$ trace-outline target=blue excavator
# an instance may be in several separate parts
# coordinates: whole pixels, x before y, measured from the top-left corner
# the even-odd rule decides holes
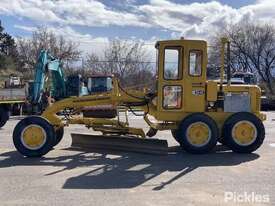
[[[9,119],[9,115],[11,112],[10,103],[18,105],[20,113],[31,114],[41,114],[45,108],[49,105],[50,102],[58,101],[71,96],[80,96],[108,91],[112,89],[112,77],[104,75],[92,75],[85,79],[80,76],[82,75],[70,75],[65,77],[62,66],[62,62],[57,58],[51,55],[49,51],[45,50],[41,50],[38,57],[35,68],[35,74],[33,80],[28,81],[25,88],[15,88],[16,92],[2,91],[9,99],[12,94],[17,97],[18,90],[24,91],[20,93],[20,100],[14,101],[14,97],[12,95],[12,101],[8,101],[1,98],[3,105],[0,101],[0,129]],[[84,116],[99,117],[104,117],[106,118],[115,116],[115,111],[111,108],[107,107],[105,108],[85,108],[85,111],[82,111]]]
[[[76,96],[87,95],[88,93],[87,87],[84,86],[84,82],[81,77],[81,75],[75,75],[69,76],[66,80],[64,74],[62,67],[62,64],[60,60],[54,57],[46,50],[42,50],[39,55],[35,69],[34,81],[30,83],[29,90],[29,95],[28,99],[33,105],[40,104],[43,100],[44,95],[49,96],[56,101],[71,96]],[[51,83],[48,89],[46,86],[46,83],[49,78],[51,79]]]
[[[43,109],[47,106],[49,102],[49,98],[54,101],[58,101],[65,98],[72,96],[82,96],[94,93],[101,92],[105,92],[112,89],[112,80],[111,76],[102,75],[92,76],[85,79],[80,76],[82,75],[71,75],[66,78],[64,74],[61,61],[50,54],[50,52],[46,50],[41,50],[37,62],[35,69],[35,73],[33,81],[29,83],[29,90],[28,101],[33,105],[39,106],[38,113],[43,111]],[[50,84],[48,84],[48,79],[50,79]]]

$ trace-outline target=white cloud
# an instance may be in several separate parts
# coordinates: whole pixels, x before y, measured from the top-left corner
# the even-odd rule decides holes
[[[253,4],[239,8],[233,8],[215,1],[201,3],[181,4],[174,3],[168,0],[150,0],[149,3],[139,6],[134,4],[135,0],[124,0],[131,6],[127,7],[127,11],[121,11],[115,8],[109,8],[98,0],[60,0],[56,1],[50,0],[0,0],[0,14],[17,16],[18,17],[25,17],[38,22],[49,23],[52,25],[58,25],[62,28],[69,28],[73,25],[92,26],[103,26],[108,27],[109,25],[126,26],[149,27],[167,30],[171,32],[171,37],[175,37],[184,36],[188,38],[206,38],[225,25],[229,23],[236,23],[248,18],[253,21],[258,21],[272,23],[275,18],[275,0],[258,0]],[[85,40],[90,39],[89,34],[85,36],[81,33],[81,38]]]
[[[51,1],[45,1],[37,0],[39,1],[33,0],[1,0],[0,5],[0,14],[13,15],[29,18],[33,20],[41,21],[56,22],[62,22],[62,19],[57,16],[54,12],[53,8],[55,4]]]
[[[275,17],[275,0],[259,0],[254,4],[242,7],[238,9],[222,4],[216,1],[214,1],[203,3],[179,4],[171,2],[167,0],[151,0],[149,4],[140,6],[139,9],[146,17],[145,18],[150,25],[167,29],[171,31],[172,37],[185,36],[189,38],[208,38],[212,34],[225,26],[226,24],[237,23],[247,19],[257,22],[265,22],[272,23]]]
[[[109,39],[105,37],[95,37],[90,34],[83,34],[76,31],[70,27],[68,26],[60,26],[58,27],[48,26],[47,29],[55,34],[55,35],[60,36],[64,36],[67,40],[72,41],[77,44],[78,44],[79,50],[83,52],[83,54],[89,53],[93,52],[102,54],[103,49],[109,44]],[[23,30],[28,32],[32,32],[36,31],[39,27],[31,27],[18,25],[14,25],[15,28]],[[26,37],[24,38],[28,38],[30,37]]]
[[[48,29],[56,34],[56,35],[65,36],[67,40],[71,40],[79,45],[79,49],[83,52],[84,56],[89,53],[95,53],[103,56],[103,52],[105,48],[107,48],[111,40],[109,38],[103,37],[93,37],[92,35],[88,34],[83,34],[76,31],[67,25],[66,27],[49,27]],[[148,59],[153,60],[155,59],[155,48],[154,46],[157,39],[156,37],[152,37],[152,38],[146,41],[142,39],[135,38],[133,37],[132,39],[128,39],[127,41],[131,42],[139,42],[144,44],[144,47],[148,53],[149,56]]]
[[[38,28],[29,26],[17,25],[18,24],[14,25],[14,28],[20,29],[28,32],[33,32]]]
[[[141,6],[138,8],[146,14],[148,20],[152,25],[164,28],[173,31],[173,37],[182,35],[184,36],[196,38],[198,36],[203,37],[207,37],[209,32],[212,32],[216,30],[227,23],[234,23],[239,21],[242,17],[238,10],[228,6],[215,1],[204,3],[180,4],[173,3],[166,0],[151,0],[150,4]]]
[[[275,15],[275,1],[273,0],[260,0],[255,4],[246,6],[241,8],[240,11],[240,12],[245,14],[249,14],[251,20],[259,21],[261,22],[274,23]]]
[[[64,26],[66,27],[49,27],[48,29],[53,32],[57,35],[66,37],[67,40],[70,40],[78,44],[79,45],[79,49],[85,53],[89,53],[93,52],[98,53],[102,53],[104,47],[105,48],[109,43],[109,39],[105,37],[94,37],[90,34],[83,34],[76,31],[70,27],[68,26]]]
[[[114,25],[125,26],[129,25],[145,27],[149,25],[142,21],[139,16],[134,13],[117,11],[106,7],[103,3],[93,0],[60,0],[56,1],[48,0],[0,0],[0,14],[11,15],[29,18],[36,21],[51,22],[60,23],[58,24],[93,26],[99,26]]]

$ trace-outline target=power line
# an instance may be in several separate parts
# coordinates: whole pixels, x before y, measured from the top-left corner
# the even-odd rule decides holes
[[[91,63],[128,63],[143,64],[141,63],[145,64],[147,63],[150,64],[156,64],[156,62],[154,61],[113,61],[103,60],[100,60],[96,61],[91,61]]]
[[[89,61],[92,63],[125,63],[140,64],[155,64],[158,62],[154,61],[115,61],[101,60],[103,61],[97,60],[99,61]],[[165,61],[166,65],[167,63],[172,64],[178,64],[178,63],[176,60],[175,62],[171,61]]]
[[[102,42],[94,41],[80,42],[78,43],[83,43],[87,44],[85,43],[100,44],[106,44],[104,45],[112,43],[112,39],[111,41]],[[153,43],[144,43],[141,41],[133,41],[129,40],[129,43],[140,43],[142,45],[148,45],[155,46],[155,45],[157,41],[156,41]],[[214,45],[207,45],[208,48],[215,48],[218,46]]]
[[[109,44],[113,42],[111,41],[102,42],[92,41],[89,41],[85,42],[78,42],[80,43],[84,43],[87,44],[85,43],[99,44]],[[155,46],[155,43],[145,43],[137,41],[129,41],[129,43],[140,43],[142,45],[150,45]]]

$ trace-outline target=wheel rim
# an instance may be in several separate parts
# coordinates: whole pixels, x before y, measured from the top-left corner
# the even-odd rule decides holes
[[[205,145],[210,141],[211,135],[211,131],[209,127],[206,123],[202,122],[197,122],[190,124],[188,128],[187,127],[186,136],[189,143],[196,147],[200,147]]]
[[[36,150],[42,148],[46,141],[46,133],[44,129],[40,126],[38,125],[32,124],[24,128],[24,129],[21,134],[21,141],[25,148],[32,150]]]
[[[237,123],[236,123],[232,129],[232,136],[234,141],[238,144],[244,146],[250,145],[251,144],[256,140],[257,136],[257,129],[255,125],[252,122],[248,121],[241,121]]]

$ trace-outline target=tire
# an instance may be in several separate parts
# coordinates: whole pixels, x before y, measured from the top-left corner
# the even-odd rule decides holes
[[[13,141],[14,145],[18,151],[19,152],[24,156],[29,157],[40,157],[46,154],[52,149],[54,144],[55,144],[56,140],[54,128],[47,120],[41,117],[37,116],[31,116],[25,118],[18,123],[15,128],[13,132]],[[40,138],[41,142],[41,144],[34,146],[29,144],[31,144],[32,143],[27,143],[25,139],[24,138],[30,139],[28,140],[31,141],[38,141],[36,140]],[[32,138],[28,138],[31,134]],[[27,133],[25,132],[31,132],[29,133],[25,134]],[[35,138],[33,136],[34,134]]]
[[[259,148],[262,144],[264,140],[265,136],[265,130],[264,126],[262,122],[258,117],[251,113],[245,112],[240,112],[234,114],[227,119],[224,125],[223,132],[224,130],[224,136],[226,144],[232,151],[239,153],[249,153],[253,152]],[[241,122],[243,125],[244,123],[249,125],[249,127],[254,128],[256,132],[254,132],[250,135],[254,136],[250,142],[242,143],[237,140],[236,140],[234,132],[238,127],[238,123],[240,126]],[[249,139],[252,137],[248,137]]]
[[[179,138],[178,135],[178,130],[177,129],[173,129],[172,131],[171,129],[171,133],[175,140],[180,144]]]
[[[58,128],[56,131],[55,129],[55,134],[56,140],[53,146],[55,146],[60,143],[63,138],[64,134],[64,127],[62,127]]]
[[[12,110],[12,115],[16,116],[20,115],[21,107],[19,104],[14,104],[12,107],[11,112]]]
[[[219,136],[218,141],[221,145],[225,145],[226,147],[226,142],[224,136],[224,130],[222,130],[221,133],[222,135]]]
[[[218,138],[218,142],[221,144],[226,146],[226,143],[224,138],[223,137],[219,137],[221,138]]]
[[[8,109],[4,107],[0,107],[0,128],[4,126],[9,119],[10,113]]]
[[[189,116],[184,119],[179,126],[178,133],[177,131],[178,136],[178,140],[182,148],[186,151],[190,153],[199,154],[207,153],[209,152],[216,146],[218,137],[219,135],[219,131],[217,125],[214,120],[210,117],[204,114],[200,113],[196,113]],[[200,124],[203,128],[207,128],[207,139],[205,143],[201,144],[194,144],[188,139],[190,139],[189,130],[191,128],[196,124]]]

